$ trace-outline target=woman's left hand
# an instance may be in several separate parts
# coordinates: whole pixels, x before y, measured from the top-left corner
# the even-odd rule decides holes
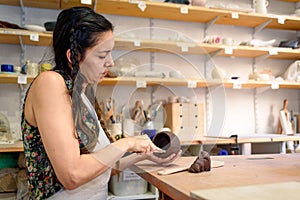
[[[146,159],[161,165],[168,165],[175,161],[176,160],[181,156],[182,152],[182,150],[181,150],[176,154],[174,153],[169,156],[165,158],[161,158],[156,156],[152,153],[149,153],[145,154],[146,158],[144,159]]]

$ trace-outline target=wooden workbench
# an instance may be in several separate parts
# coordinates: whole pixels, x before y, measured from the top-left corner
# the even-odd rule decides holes
[[[241,154],[246,155],[250,155],[252,154],[251,147],[252,149],[252,144],[257,143],[280,143],[280,148],[278,153],[286,153],[286,142],[291,141],[300,141],[300,134],[298,133],[296,134],[291,135],[269,134],[259,134],[243,135],[239,135],[237,138],[237,143],[242,146],[241,150]],[[235,139],[230,137],[230,136],[226,137],[222,136],[223,137],[215,136],[205,136],[199,140],[193,142],[192,145],[198,144],[205,145],[229,144],[233,144],[236,142]],[[187,145],[190,143],[186,142],[183,142],[183,145]]]
[[[265,184],[273,184],[273,190],[272,194],[273,200],[277,198],[275,197],[284,191],[281,189],[281,185],[296,181],[298,185],[300,181],[300,154],[268,154],[266,155],[256,155],[216,156],[211,156],[212,160],[224,161],[225,165],[223,167],[213,168],[210,172],[194,173],[189,173],[188,171],[184,171],[168,175],[158,175],[158,171],[164,168],[163,167],[155,165],[149,161],[144,161],[137,164],[134,168],[134,170],[138,170],[140,176],[158,188],[164,196],[168,196],[174,199],[183,200],[196,198],[201,199],[198,195],[201,195],[201,191],[205,192],[209,189],[217,189],[218,193],[222,194],[224,188],[229,188],[250,187],[250,194],[255,192],[255,188],[265,187]],[[297,190],[287,193],[282,193],[287,197],[284,199],[294,199],[288,197],[300,196],[300,191],[298,187]],[[196,159],[193,157],[182,157],[175,163],[185,163],[189,164]],[[227,195],[224,191],[224,197]]]
[[[281,149],[280,153],[286,153],[285,149],[285,145],[287,141],[300,141],[300,135],[299,133],[294,135],[290,135],[268,134],[260,134],[246,135],[238,136],[238,143],[242,145],[242,154],[245,155],[250,155],[251,153],[251,144],[254,143],[263,143],[280,142],[281,144]],[[181,142],[183,146],[184,145],[203,145],[228,144],[232,144],[236,143],[234,138],[226,137],[216,137],[206,136],[204,137],[199,139],[192,142]],[[22,152],[23,150],[23,145],[22,141],[15,141],[14,144],[0,144],[0,153],[3,152]]]

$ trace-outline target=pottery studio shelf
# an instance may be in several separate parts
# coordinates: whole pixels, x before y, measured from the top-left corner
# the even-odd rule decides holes
[[[295,60],[300,59],[300,50],[298,49],[285,48],[271,47],[262,47],[240,46],[217,45],[213,44],[199,43],[194,42],[174,41],[153,40],[141,39],[133,39],[115,38],[115,49],[120,50],[162,52],[176,53],[183,54],[193,54],[215,56],[231,56],[253,58],[259,57],[266,56],[266,58],[279,59],[288,59]],[[19,29],[0,28],[0,43],[5,44],[23,44],[28,45],[47,46],[51,46],[52,42],[52,33],[50,32],[42,33],[44,32],[37,32]]]
[[[269,14],[267,15],[255,13],[251,13],[221,9],[209,8],[204,7],[179,4],[156,2],[143,2],[146,7],[144,11],[140,10],[139,1],[133,0],[100,0],[96,6],[96,11],[101,13],[121,15],[138,17],[151,18],[186,21],[193,22],[208,23],[213,22],[217,24],[244,26],[253,28],[260,27],[275,29],[290,30],[300,30],[300,19],[299,17],[284,15],[274,15]]]
[[[76,6],[82,6],[82,5],[93,8],[95,0],[92,0],[92,4],[90,5],[86,4],[82,4],[81,5],[80,0],[23,0],[23,5],[26,7],[44,8],[49,9],[62,9],[71,7]],[[20,6],[20,0],[0,0],[0,4],[15,6]]]
[[[51,46],[52,44],[52,33],[48,32],[38,32],[20,29],[0,28],[0,43],[5,44],[22,44],[27,45],[46,46]]]
[[[235,45],[231,46],[227,45],[211,44],[191,42],[177,41],[150,40],[138,39],[132,39],[116,38],[115,49],[120,50],[142,51],[161,52],[165,52],[183,54],[193,54],[215,56],[231,56],[251,58],[263,57],[275,59],[286,59],[295,60],[300,59],[300,50],[296,49],[276,47],[259,47],[245,46]]]
[[[218,80],[191,79],[166,78],[146,77],[118,77],[116,78],[105,78],[99,85],[129,85],[139,87],[143,87],[160,85],[167,86],[179,86],[191,88],[217,87],[231,88],[236,89],[263,88],[263,87],[267,88],[280,89],[300,89],[300,82],[281,82],[261,81],[247,80],[249,81],[231,80],[222,81]],[[0,84],[17,84],[18,76],[15,74],[0,74]],[[31,83],[34,78],[32,77],[27,77],[27,83]]]

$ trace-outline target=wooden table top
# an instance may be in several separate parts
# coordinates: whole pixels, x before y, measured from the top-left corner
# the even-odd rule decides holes
[[[300,154],[270,154],[266,155],[253,155],[245,156],[241,155],[229,156],[212,156],[211,160],[224,161],[225,165],[223,167],[213,168],[210,172],[194,173],[189,173],[188,171],[184,171],[168,175],[158,175],[158,171],[165,167],[155,165],[149,161],[143,161],[137,164],[134,168],[134,170],[138,170],[140,176],[155,186],[161,191],[174,199],[178,199],[183,200],[188,199],[192,199],[191,192],[195,191],[228,187],[254,186],[260,184],[282,183],[294,181],[300,181]],[[195,159],[195,157],[182,157],[174,163],[185,164],[190,165]],[[300,195],[300,189],[299,191],[299,197]]]

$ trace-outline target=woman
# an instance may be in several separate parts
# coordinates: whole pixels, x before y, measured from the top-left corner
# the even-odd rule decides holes
[[[89,8],[75,7],[63,11],[59,14],[53,36],[53,47],[56,65],[52,71],[43,72],[35,78],[27,92],[24,103],[22,118],[22,127],[25,157],[29,187],[30,199],[107,199],[107,185],[110,175],[144,159],[148,159],[161,164],[172,162],[181,154],[172,155],[165,159],[158,158],[153,155],[153,151],[161,151],[146,137],[131,137],[122,139],[112,143],[106,129],[100,125],[93,104],[95,102],[94,89],[103,78],[114,63],[111,56],[111,52],[114,46],[113,27],[109,21]],[[122,156],[127,152],[138,152],[126,157]]]

